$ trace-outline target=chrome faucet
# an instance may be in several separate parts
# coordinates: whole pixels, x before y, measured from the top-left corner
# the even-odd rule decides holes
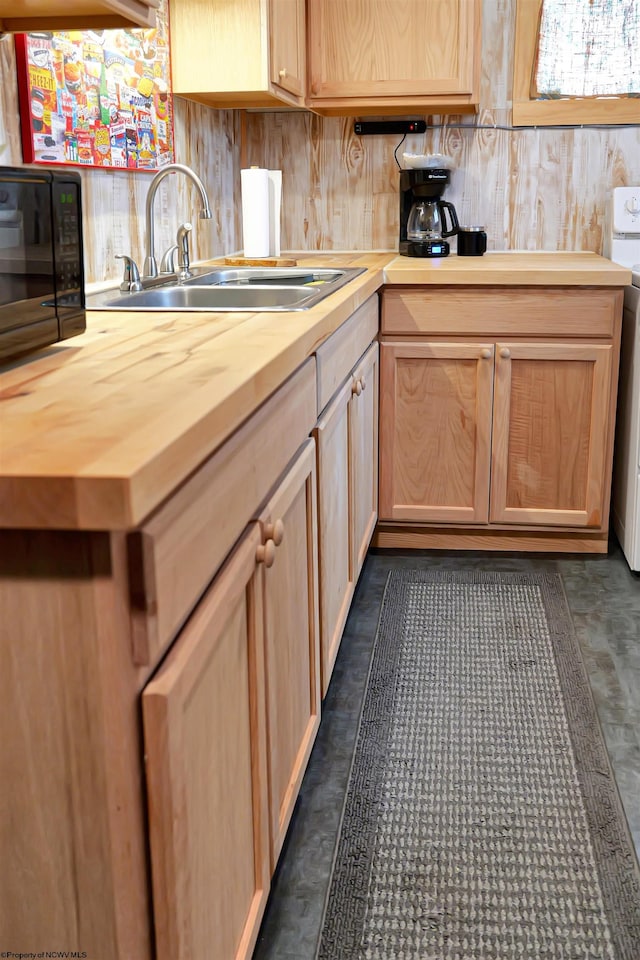
[[[158,269],[154,249],[154,228],[153,211],[155,196],[159,185],[165,177],[172,173],[181,173],[191,180],[200,192],[202,205],[200,215],[200,219],[211,219],[212,215],[206,190],[201,180],[191,168],[183,164],[177,163],[172,163],[161,169],[154,177],[150,184],[146,199],[146,254],[143,273],[144,278],[158,277]]]

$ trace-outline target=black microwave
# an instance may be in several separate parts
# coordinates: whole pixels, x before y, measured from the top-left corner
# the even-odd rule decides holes
[[[85,328],[85,308],[80,175],[74,172],[15,167],[0,167],[0,362],[83,332]]]

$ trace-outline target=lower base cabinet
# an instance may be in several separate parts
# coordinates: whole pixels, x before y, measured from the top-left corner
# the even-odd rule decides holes
[[[377,515],[377,297],[371,297],[216,451],[136,529],[111,531],[0,531],[0,607],[9,626],[0,635],[6,670],[0,673],[0,711],[11,734],[0,753],[0,772],[12,788],[2,795],[5,829],[0,844],[6,882],[0,896],[0,931],[34,954],[46,937],[102,960],[250,960],[276,866],[320,721],[321,697],[318,535],[318,496],[323,500],[325,573],[332,574],[337,543],[330,530],[339,524],[345,584],[342,626]],[[340,442],[324,444],[320,459],[311,435],[319,414],[340,394]],[[334,480],[339,511],[333,514],[330,487]]]
[[[379,348],[377,342],[372,345],[353,371],[352,399],[349,408],[350,465],[353,536],[353,551],[356,574],[356,580],[362,568],[373,533],[378,514],[378,404],[379,382]]]
[[[589,343],[503,343],[383,343],[382,347],[383,395],[383,445],[380,514],[383,519],[601,527],[605,497],[605,470],[611,390],[612,346]]]
[[[455,291],[398,289],[383,293],[380,411],[380,526],[376,535],[376,546],[451,548],[606,551],[622,301],[619,289],[468,288]]]
[[[266,672],[271,868],[275,868],[319,725],[321,708],[319,646],[315,442],[309,440],[261,514],[264,548],[264,607]]]
[[[352,370],[351,375],[338,391],[322,413],[315,430],[318,453],[318,488],[320,579],[320,615],[322,695],[326,694],[355,587],[373,532],[377,516],[378,486],[378,343],[373,343]]]
[[[281,847],[320,719],[316,536],[315,444],[308,440],[256,521],[252,523],[208,590],[164,662],[142,694],[150,838],[157,960],[244,960],[251,956],[269,890],[270,876]]]
[[[253,524],[223,567],[155,678],[147,686],[142,696],[157,959],[250,958],[269,889],[270,877],[263,619],[263,567],[255,560],[263,542],[258,524]]]

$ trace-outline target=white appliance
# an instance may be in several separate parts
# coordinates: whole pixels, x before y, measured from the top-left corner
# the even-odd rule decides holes
[[[614,188],[609,213],[603,253],[613,261],[632,270],[632,285],[625,289],[619,389],[614,460],[614,472],[612,498],[612,516],[614,529],[632,571],[640,571],[640,186]]]

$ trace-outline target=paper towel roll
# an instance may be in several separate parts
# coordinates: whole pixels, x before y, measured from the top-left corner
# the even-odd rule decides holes
[[[243,249],[244,257],[260,258],[269,256],[270,225],[269,206],[269,174],[268,170],[256,167],[241,170],[242,215]]]

